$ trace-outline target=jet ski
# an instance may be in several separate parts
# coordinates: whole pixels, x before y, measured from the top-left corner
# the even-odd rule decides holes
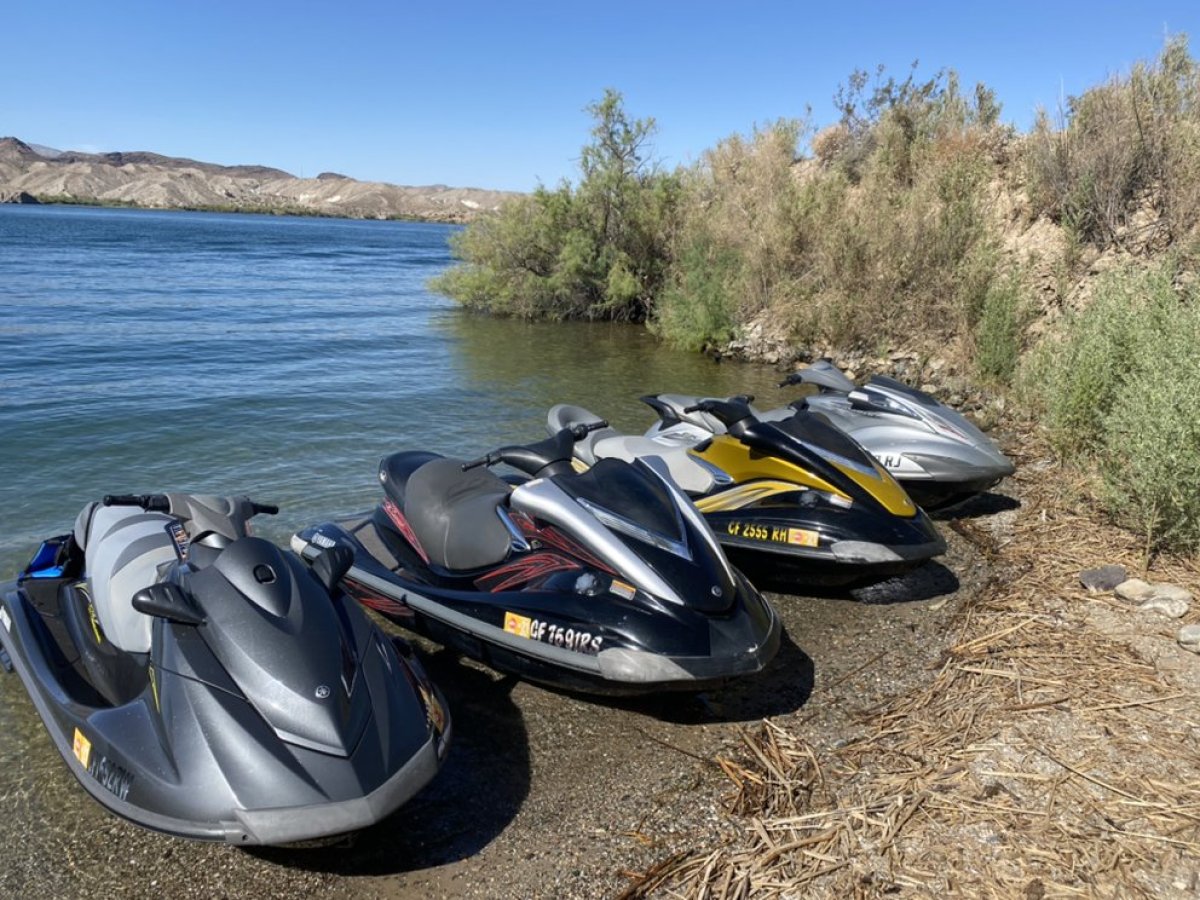
[[[820,413],[858,442],[887,468],[918,504],[930,510],[952,506],[989,489],[1016,470],[994,442],[964,416],[925,393],[886,376],[875,375],[859,388],[828,360],[821,360],[788,376],[779,386],[810,384],[818,387],[818,393],[793,402],[790,406],[758,413],[761,420],[777,421],[791,417],[797,409]],[[668,429],[681,422],[703,427],[720,424],[682,410],[697,398],[662,393],[661,422],[651,431]]]
[[[690,419],[685,423],[659,394],[641,398],[665,419],[676,420],[673,428],[653,429],[650,436],[626,436],[611,428],[594,428],[573,450],[582,467],[595,467],[615,460],[660,460],[707,520],[733,563],[753,575],[828,585],[865,584],[909,570],[944,552],[947,545],[932,523],[888,473],[856,443],[817,414],[796,411],[784,421],[762,422],[749,406],[750,397],[704,398],[678,410]],[[557,405],[548,412],[548,429],[598,423],[599,417],[577,406]]]
[[[294,555],[248,533],[249,517],[278,509],[246,498],[172,494],[109,496],[82,509],[72,532],[44,541],[19,577],[0,590],[0,640],[64,761],[89,794],[111,812],[148,829],[181,837],[246,845],[316,844],[364,828],[391,814],[437,774],[451,729],[443,700],[406,644],[389,639],[336,585],[351,561],[346,551],[330,550],[304,565]]]
[[[762,669],[778,651],[781,626],[775,612],[746,578],[730,566],[708,525],[656,461],[607,461],[580,475],[571,464],[574,443],[605,423],[562,429],[540,443],[502,447],[470,462],[421,451],[397,452],[382,459],[378,473],[385,497],[372,512],[306,528],[293,537],[292,547],[306,559],[316,560],[324,550],[347,548],[354,556],[342,583],[361,603],[397,623],[503,672],[572,691],[613,695],[701,689]],[[506,480],[488,470],[501,462],[518,471]]]

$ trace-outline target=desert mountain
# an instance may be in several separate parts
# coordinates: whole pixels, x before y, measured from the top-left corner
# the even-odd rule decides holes
[[[0,138],[0,202],[72,202],[123,205],[151,208],[213,209],[256,212],[297,212],[356,218],[409,218],[461,223],[498,206],[510,193],[470,188],[453,188],[442,185],[415,187],[360,181],[329,172],[314,178],[299,178],[282,170],[261,166],[225,166],[145,152],[87,153],[36,148],[13,137]]]

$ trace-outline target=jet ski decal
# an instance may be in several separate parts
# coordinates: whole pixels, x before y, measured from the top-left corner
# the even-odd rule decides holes
[[[532,619],[506,610],[504,622],[504,631],[525,638],[530,638]]]
[[[91,595],[86,582],[81,582],[75,585],[76,590],[85,598],[87,615],[96,641],[97,646],[101,646],[105,643],[103,634]]]
[[[183,524],[176,519],[166,524],[165,529],[172,539],[176,554],[180,562],[184,563],[188,561],[188,544],[189,536]]]
[[[389,498],[384,501],[383,508],[388,517],[408,542],[416,551],[424,563],[429,564],[428,554],[417,539],[415,534],[407,520],[393,501]]]
[[[528,554],[475,580],[476,587],[495,593],[511,589],[520,585],[532,585],[543,576],[561,571],[575,571],[583,568],[581,563],[564,555],[548,551]]]
[[[604,571],[611,575],[617,575],[610,565],[597,557],[558,529],[549,525],[539,527],[531,517],[521,512],[513,512],[510,517],[525,535],[532,547],[547,545],[568,555],[588,566]]]
[[[349,578],[344,578],[342,584],[348,594],[361,604],[384,614],[393,616],[412,617],[414,613],[407,604],[382,595]]]

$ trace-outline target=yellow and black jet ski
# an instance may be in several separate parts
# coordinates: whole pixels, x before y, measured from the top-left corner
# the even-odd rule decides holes
[[[893,477],[861,447],[819,414],[801,411],[782,421],[760,421],[749,405],[752,397],[704,398],[687,410],[718,420],[722,433],[696,428],[674,428],[653,437],[625,435],[612,428],[599,428],[574,445],[575,462],[582,470],[605,458],[634,459],[657,456],[665,462],[673,478],[703,514],[732,562],[752,576],[796,579],[819,584],[864,584],[907,571],[946,551],[944,538]],[[548,427],[553,433],[568,425],[596,423],[601,418],[580,407],[560,403],[548,412]],[[658,397],[649,395],[641,399],[657,409]]]

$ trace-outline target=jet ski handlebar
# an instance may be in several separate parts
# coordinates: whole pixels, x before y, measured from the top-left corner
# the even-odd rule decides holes
[[[575,424],[565,427],[549,438],[529,445],[508,445],[489,452],[483,456],[463,464],[461,468],[465,471],[479,467],[504,463],[532,476],[541,477],[574,472],[571,462],[574,444],[593,432],[608,427],[606,419]]]
[[[707,398],[683,409],[683,413],[704,412],[713,416],[726,426],[727,432],[738,438],[748,425],[758,419],[749,405],[754,399],[753,395],[744,394],[732,396],[727,399]]]

